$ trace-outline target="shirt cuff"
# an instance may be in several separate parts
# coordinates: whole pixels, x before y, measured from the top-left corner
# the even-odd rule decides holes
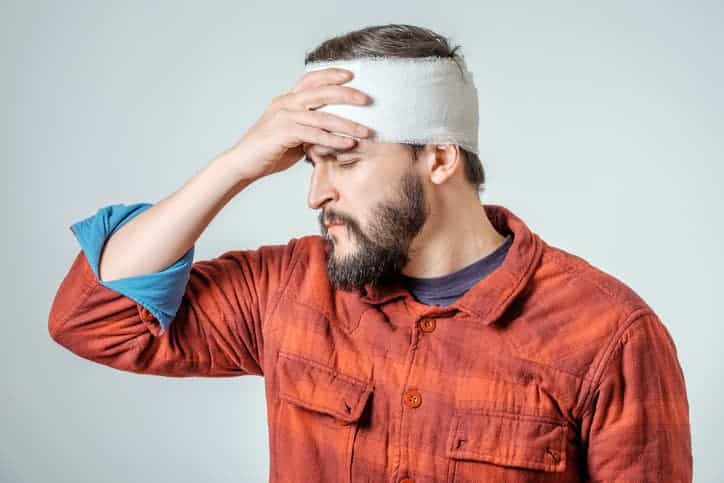
[[[77,239],[85,255],[96,278],[100,284],[133,300],[144,307],[148,313],[157,319],[161,326],[159,335],[164,333],[174,319],[180,305],[188,283],[195,250],[195,244],[179,259],[164,270],[144,275],[128,277],[110,281],[101,281],[99,275],[100,255],[107,239],[126,223],[153,205],[148,203],[126,204],[115,204],[99,209],[96,214],[72,224],[69,228]]]

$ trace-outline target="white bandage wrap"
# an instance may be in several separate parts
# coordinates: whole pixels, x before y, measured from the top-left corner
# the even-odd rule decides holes
[[[333,104],[321,106],[318,110],[341,116],[372,128],[375,132],[369,139],[379,142],[391,142],[411,144],[457,144],[469,151],[479,154],[478,143],[479,114],[478,109],[478,93],[471,73],[462,57],[457,59],[434,57],[410,58],[368,57],[360,59],[310,62],[305,67],[305,72],[331,67],[343,68],[354,72],[354,78],[342,85],[358,89],[373,98],[367,105]]]

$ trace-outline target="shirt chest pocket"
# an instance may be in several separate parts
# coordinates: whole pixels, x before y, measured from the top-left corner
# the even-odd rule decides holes
[[[559,481],[560,473],[566,470],[567,424],[565,420],[517,413],[485,410],[467,410],[456,412],[450,425],[446,447],[446,455],[449,459],[448,482],[452,483],[468,481],[549,481]]]
[[[275,370],[278,390],[278,398],[272,431],[273,435],[272,470],[278,481],[304,481],[304,474],[317,475],[318,481],[350,481],[352,458],[363,412],[372,393],[372,384],[340,372],[336,369],[296,354],[280,351]]]

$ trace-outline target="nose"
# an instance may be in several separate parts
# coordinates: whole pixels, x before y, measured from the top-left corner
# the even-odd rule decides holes
[[[320,209],[331,200],[338,200],[339,195],[331,180],[328,172],[330,163],[322,162],[315,164],[312,172],[308,196],[308,206],[312,209]]]

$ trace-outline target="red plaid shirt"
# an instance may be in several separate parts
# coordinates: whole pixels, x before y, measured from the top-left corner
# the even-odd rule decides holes
[[[498,232],[515,236],[503,264],[449,306],[428,306],[416,301],[403,286],[367,287],[361,292],[334,291],[326,275],[324,243],[318,234],[292,239],[285,245],[267,245],[254,250],[229,251],[214,259],[194,262],[183,301],[169,330],[161,335],[159,323],[144,307],[100,284],[81,250],[62,282],[49,312],[49,330],[53,339],[77,355],[120,370],[177,377],[260,375],[265,378],[272,482],[465,482],[692,481],[692,463],[688,402],[675,345],[658,316],[629,286],[574,255],[546,243],[506,207],[486,204],[486,212]]]

